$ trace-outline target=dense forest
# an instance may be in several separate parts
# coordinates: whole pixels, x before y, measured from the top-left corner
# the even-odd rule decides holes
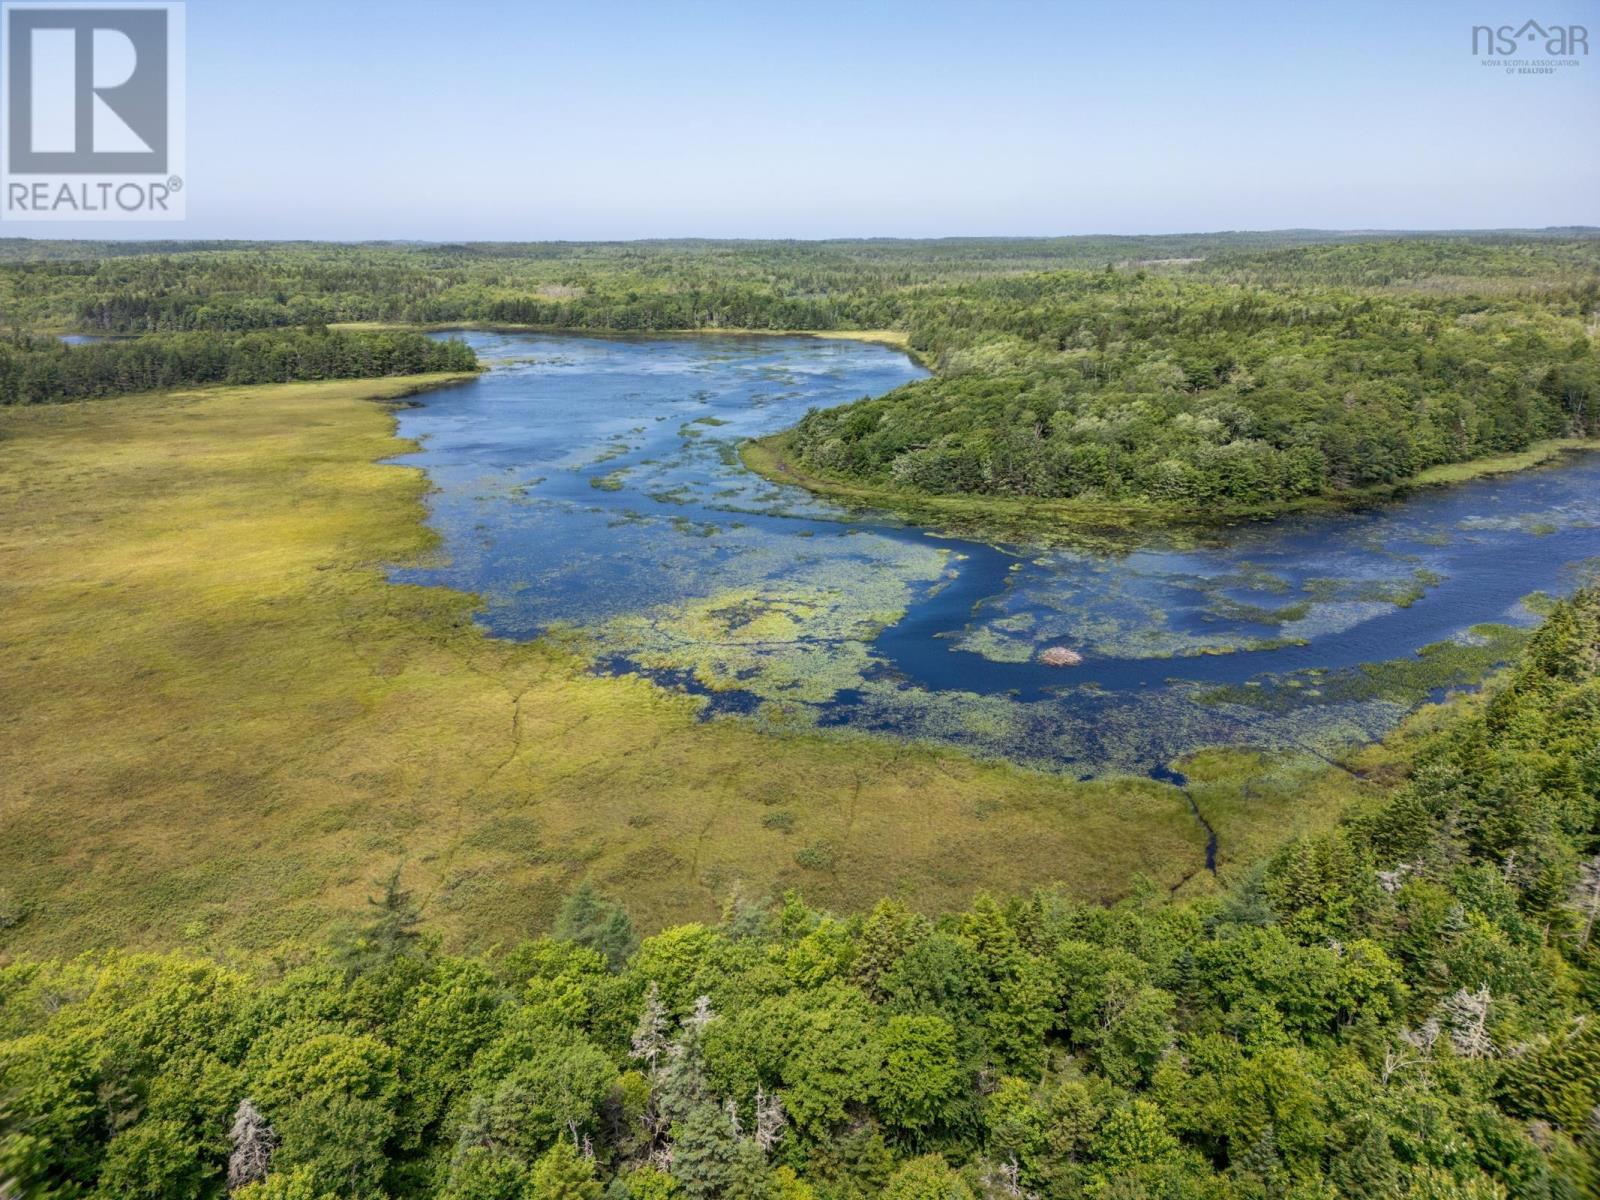
[[[1107,270],[1055,272],[961,285],[924,313],[912,341],[937,354],[942,369],[934,378],[855,405],[809,414],[792,434],[791,450],[801,464],[820,474],[928,493],[1254,506],[1402,481],[1431,466],[1520,450],[1539,439],[1592,437],[1600,432],[1600,360],[1589,331],[1600,296],[1600,277],[1515,295],[1364,291],[1318,284],[1267,286],[1219,280],[1220,268],[1196,276]],[[1307,274],[1362,274],[1376,258],[1367,247],[1339,247]]]
[[[324,949],[286,948],[270,958],[110,953],[69,962],[15,961],[0,970],[0,1193],[36,1197],[443,1198],[454,1200],[836,1200],[1398,1198],[1402,1200],[1577,1200],[1600,1192],[1600,951],[1592,934],[1600,907],[1600,593],[1557,604],[1518,663],[1487,693],[1410,742],[1409,771],[1370,781],[1371,800],[1333,831],[1291,844],[1221,898],[1178,903],[1152,892],[1107,909],[1047,894],[978,899],[966,911],[926,917],[893,900],[844,919],[812,910],[799,898],[730,900],[719,924],[678,925],[637,942],[623,906],[584,887],[569,897],[553,935],[473,958],[443,954],[423,935],[401,871],[374,896],[370,918]]]
[[[1594,437],[1600,430],[1600,367],[1594,337],[1600,294],[1600,240],[1593,230],[1382,236],[1303,231],[1124,238],[478,244],[0,243],[0,314],[22,345],[34,331],[213,336],[349,322],[517,324],[555,330],[900,330],[937,375],[884,397],[810,416],[784,441],[785,454],[811,478],[916,495],[972,495],[1166,505],[1188,509],[1273,507],[1297,499],[1400,483],[1433,466],[1518,451],[1541,439]],[[198,342],[156,344],[149,357],[204,357]],[[48,369],[25,394],[37,399],[51,386]],[[306,357],[310,343],[279,358]]]
[[[350,332],[313,328],[224,334],[175,334],[113,340],[70,346],[51,338],[18,338],[0,346],[0,404],[47,403],[203,384],[255,384],[477,370],[477,359],[471,348],[458,339],[438,340],[413,332],[379,331]]]
[[[11,328],[113,333],[248,329],[357,321],[433,324],[468,322],[530,324],[552,329],[664,331],[707,328],[781,330],[906,329],[924,346],[936,346],[946,294],[956,285],[1018,275],[1109,266],[1273,283],[1330,283],[1435,289],[1443,278],[1478,291],[1591,283],[1600,271],[1600,243],[1594,230],[1553,230],[1536,233],[1383,236],[1314,231],[1113,237],[802,241],[652,241],[617,243],[337,244],[307,243],[113,243],[0,240],[0,314]]]

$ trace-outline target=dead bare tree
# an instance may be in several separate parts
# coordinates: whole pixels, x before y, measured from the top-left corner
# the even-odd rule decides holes
[[[753,1136],[756,1143],[764,1155],[770,1156],[783,1135],[787,1120],[780,1098],[776,1093],[767,1093],[758,1085],[755,1101],[755,1126]]]
[[[277,1141],[276,1134],[250,1099],[246,1098],[237,1107],[229,1134],[232,1145],[228,1168],[227,1187],[230,1193],[265,1179]]]
[[[1407,862],[1400,862],[1392,870],[1380,870],[1376,873],[1380,887],[1387,893],[1392,894],[1398,891],[1404,881],[1415,869],[1415,865]]]
[[[713,1010],[709,996],[703,995],[696,999],[694,1010],[684,1022],[686,1026],[697,1031],[703,1030],[717,1015]]]
[[[1380,1076],[1381,1085],[1386,1087],[1394,1076],[1400,1071],[1420,1064],[1424,1060],[1419,1056],[1409,1055],[1397,1047],[1386,1049]]]
[[[1434,1048],[1441,1031],[1440,1020],[1432,1017],[1416,1030],[1402,1030],[1399,1036],[1399,1044],[1386,1049],[1380,1075],[1381,1085],[1386,1086],[1401,1071],[1413,1068],[1425,1068],[1431,1060]]]
[[[1600,910],[1600,854],[1579,864],[1578,877],[1571,896],[1571,904],[1583,922],[1579,940],[1580,947],[1587,946]]]
[[[1457,1053],[1470,1058],[1480,1058],[1493,1056],[1495,1049],[1487,1028],[1487,1019],[1492,997],[1487,985],[1483,985],[1475,992],[1468,992],[1464,987],[1442,1002],[1445,1024]]]
[[[1014,1155],[1002,1162],[988,1166],[980,1178],[986,1194],[993,1194],[997,1192],[1001,1195],[1016,1200],[1039,1200],[1034,1193],[1024,1191],[1021,1185],[1020,1165]]]
[[[666,1034],[668,1023],[667,1011],[660,998],[658,985],[653,980],[649,985],[646,995],[644,1012],[632,1038],[632,1056],[645,1061],[651,1073],[656,1071],[660,1058],[669,1043]]]

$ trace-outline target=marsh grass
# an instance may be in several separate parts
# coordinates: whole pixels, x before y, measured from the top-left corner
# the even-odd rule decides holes
[[[1495,475],[1513,473],[1541,465],[1573,452],[1600,450],[1600,440],[1569,438],[1537,441],[1521,452],[1431,467],[1417,475],[1413,483],[1419,486],[1442,486]]]
[[[930,911],[965,903],[974,892],[1058,882],[1080,896],[1116,898],[1139,876],[1170,886],[1201,866],[1205,840],[1175,789],[1144,779],[1083,784],[886,739],[767,734],[740,720],[700,721],[698,701],[636,679],[593,676],[581,638],[521,644],[487,638],[473,620],[476,598],[444,589],[389,584],[384,569],[438,552],[422,520],[427,482],[418,470],[381,463],[405,449],[383,404],[442,379],[276,385],[0,411],[0,875],[8,894],[0,950],[66,953],[103,945],[258,947],[317,937],[351,915],[399,862],[430,926],[452,947],[477,947],[545,930],[563,895],[584,878],[625,899],[641,928],[716,914],[730,886],[758,895],[797,885],[814,902],[848,910],[894,894]],[[1304,801],[1288,794],[1262,799],[1251,818],[1268,841],[1288,834]],[[830,847],[828,870],[797,862],[796,847]]]

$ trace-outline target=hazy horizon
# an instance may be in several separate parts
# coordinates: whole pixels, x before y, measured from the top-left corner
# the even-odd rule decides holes
[[[297,243],[335,245],[566,245],[676,243],[735,243],[976,242],[1200,238],[1258,235],[1328,235],[1356,239],[1374,237],[1532,235],[1559,235],[1600,236],[1600,225],[1579,224],[1505,227],[1378,227],[1341,229],[1299,226],[1265,228],[1179,229],[1132,233],[1102,231],[1055,233],[898,235],[874,234],[805,237],[773,236],[664,235],[601,238],[517,237],[456,238],[448,237],[259,237],[246,235],[210,237],[175,235],[158,231],[179,228],[177,224],[126,225],[118,234],[81,234],[83,226],[63,225],[55,227],[65,232],[11,233],[8,224],[0,226],[0,243],[11,241],[37,242],[72,241],[219,243]]]
[[[188,220],[162,224],[3,222],[0,235],[71,239],[530,241],[1125,236],[1206,230],[1416,231],[1526,229],[1600,224],[1599,75],[1588,57],[1546,76],[1512,76],[1472,55],[1472,26],[1524,19],[1522,7],[1354,4],[1324,9],[1235,3],[1223,11],[1153,0],[1091,10],[1018,0],[990,6],[891,3],[764,10],[723,2],[671,8],[639,4],[564,7],[469,0],[445,8],[410,0],[360,10],[292,0],[270,6],[214,6],[195,2],[187,16]],[[1565,0],[1533,14],[1543,21],[1600,27],[1600,4]]]

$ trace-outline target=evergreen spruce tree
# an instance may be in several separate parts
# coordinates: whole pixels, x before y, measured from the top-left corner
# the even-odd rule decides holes
[[[600,1200],[603,1190],[601,1184],[596,1181],[593,1162],[578,1152],[569,1141],[560,1140],[536,1163],[526,1194],[526,1200]]]

